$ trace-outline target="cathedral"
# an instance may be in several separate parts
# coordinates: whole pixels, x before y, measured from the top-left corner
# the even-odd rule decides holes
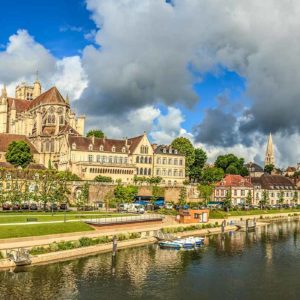
[[[32,86],[23,83],[16,87],[14,98],[8,96],[5,86],[3,87],[0,98],[0,163],[6,163],[5,154],[11,141],[22,140],[29,144],[35,163],[46,167],[50,166],[62,171],[68,170],[76,174],[82,179],[93,180],[97,175],[108,176],[115,180],[119,179],[123,182],[133,182],[134,175],[147,177],[152,176],[163,176],[163,183],[174,185],[184,182],[185,176],[185,157],[169,146],[163,146],[151,145],[145,133],[137,137],[120,139],[115,139],[88,137],[84,137],[85,123],[85,117],[76,115],[71,109],[68,97],[63,97],[55,86],[44,92],[38,78]]]
[[[275,158],[273,142],[271,133],[270,133],[267,144],[265,159],[265,166],[267,165],[271,165],[275,166]]]

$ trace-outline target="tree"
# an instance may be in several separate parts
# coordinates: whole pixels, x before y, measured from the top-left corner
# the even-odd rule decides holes
[[[156,185],[153,185],[152,188],[152,193],[151,200],[152,204],[154,204],[156,200],[157,200],[164,195],[164,188],[160,187]]]
[[[23,168],[28,167],[29,163],[33,161],[33,156],[31,153],[29,145],[26,142],[22,141],[13,141],[8,147],[8,149],[5,156],[7,161],[8,162],[9,162],[15,166],[20,166]]]
[[[295,190],[292,201],[293,205],[297,205],[298,201],[298,192],[296,191]]]
[[[266,165],[264,168],[264,172],[269,173],[267,174],[271,174],[274,169],[274,165],[272,164],[268,164],[270,165]]]
[[[91,137],[93,136],[97,138],[104,138],[104,134],[102,130],[90,130],[89,132],[88,130],[87,137]]]
[[[157,176],[155,177],[146,178],[146,181],[151,185],[157,185],[161,183],[162,179],[162,177]]]
[[[278,203],[281,205],[284,203],[284,193],[282,190],[279,195]]]
[[[114,195],[116,200],[120,203],[129,202],[133,201],[134,197],[137,196],[138,192],[138,187],[136,186],[131,185],[125,186],[121,184],[117,184],[119,185],[114,189]]]
[[[195,151],[193,146],[189,139],[183,137],[179,137],[179,138],[174,139],[171,145],[174,149],[176,149],[183,155],[185,155],[186,169],[186,174],[189,175],[190,169],[195,160]]]
[[[246,203],[247,205],[251,205],[252,203],[252,196],[251,191],[248,191],[248,193],[246,199]]]
[[[222,168],[225,173],[228,174],[238,174],[244,176],[248,176],[249,174],[248,170],[244,165],[244,160],[243,158],[239,158],[233,154],[225,154],[227,155],[223,155],[219,156],[215,162],[215,167]]]
[[[201,173],[203,168],[205,164],[207,159],[207,155],[205,151],[202,149],[198,148],[194,150],[195,154],[195,158],[194,162],[191,166],[190,169],[190,173],[189,175],[190,179],[194,181],[195,182],[199,182],[201,178]]]
[[[60,179],[66,181],[77,181],[81,180],[79,176],[69,171],[59,171],[57,174],[58,179]]]
[[[181,186],[179,197],[179,205],[182,206],[186,203],[187,193],[187,189],[184,185],[182,188]]]
[[[205,204],[207,205],[209,200],[210,200],[214,190],[214,186],[213,185],[203,184],[199,184],[197,188],[199,192],[199,196],[205,200]]]
[[[89,185],[86,181],[82,187],[81,192],[79,196],[76,200],[77,207],[83,206],[87,204],[89,199]]]
[[[207,167],[202,170],[201,179],[201,183],[204,184],[208,184],[216,182],[222,180],[223,176],[224,178],[224,173],[223,169],[214,167]]]
[[[232,204],[232,199],[231,190],[228,190],[226,194],[226,196],[224,202],[224,207],[227,211],[231,208]]]
[[[104,182],[109,183],[113,182],[112,178],[108,176],[105,176],[99,175],[97,176],[93,179],[97,182]]]
[[[262,193],[262,199],[260,200],[260,204],[261,208],[267,205],[269,201],[269,194],[265,189]]]

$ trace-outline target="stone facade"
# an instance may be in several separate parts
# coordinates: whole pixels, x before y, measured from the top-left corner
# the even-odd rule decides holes
[[[85,117],[81,116],[77,117],[70,107],[68,96],[64,99],[55,86],[43,93],[40,82],[36,80],[32,87],[23,83],[16,88],[15,98],[8,97],[5,86],[2,90],[0,98],[0,161],[5,161],[5,156],[9,143],[15,140],[24,140],[29,144],[33,153],[35,162],[47,167],[50,165],[58,170],[68,170],[87,180],[92,180],[98,175],[111,177],[114,181],[119,180],[125,183],[132,183],[135,175],[145,177],[162,176],[164,183],[171,185],[182,184],[185,178],[185,157],[168,148],[167,153],[160,153],[154,150],[146,134],[131,138],[125,138],[121,140],[104,138],[84,137]],[[160,155],[162,160],[167,159],[165,164],[160,164]],[[168,146],[160,146],[156,149],[162,149]]]

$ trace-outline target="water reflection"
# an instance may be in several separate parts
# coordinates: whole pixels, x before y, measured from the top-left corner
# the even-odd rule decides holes
[[[275,223],[265,227],[260,227],[254,232],[234,232],[206,237],[206,245],[201,249],[194,251],[161,250],[155,245],[128,249],[118,252],[116,260],[112,263],[111,254],[106,254],[43,266],[31,267],[16,273],[8,271],[0,272],[0,299],[156,299],[217,299],[221,298],[228,299],[260,299],[262,294],[266,298],[278,299],[284,295],[290,299],[295,299],[299,297],[297,276],[300,276],[300,266],[299,241],[300,223],[297,221]]]

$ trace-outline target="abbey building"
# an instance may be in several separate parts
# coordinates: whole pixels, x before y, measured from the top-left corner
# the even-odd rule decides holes
[[[146,134],[131,138],[125,138],[121,140],[104,138],[84,137],[85,123],[85,117],[76,115],[71,109],[68,97],[63,97],[55,86],[42,93],[42,85],[37,79],[31,87],[23,83],[17,86],[15,92],[15,97],[8,97],[5,86],[2,90],[0,98],[0,162],[5,162],[5,153],[10,143],[14,140],[24,140],[29,144],[36,163],[46,167],[50,165],[58,170],[68,170],[76,174],[83,179],[94,179],[97,175],[108,176],[115,180],[119,179],[128,183],[132,182],[135,175],[148,177],[160,175],[163,179],[163,183],[172,185],[181,184],[185,178],[185,157],[169,146],[161,146],[151,145]]]

